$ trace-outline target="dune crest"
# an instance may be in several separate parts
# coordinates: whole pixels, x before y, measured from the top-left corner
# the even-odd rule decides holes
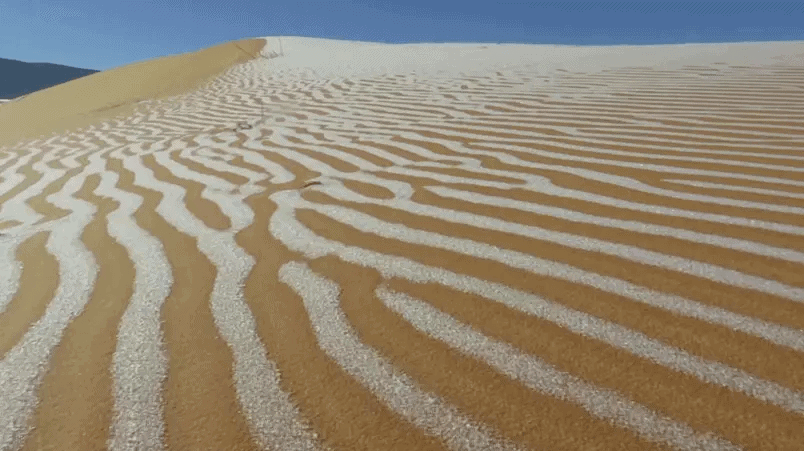
[[[258,54],[266,43],[264,39],[249,39],[221,44],[194,52],[163,57],[114,68],[29,94],[23,98],[7,104],[0,110],[0,123],[2,127],[0,134],[0,146],[13,144],[18,141],[76,129],[114,117],[130,115],[141,101],[155,100],[184,93],[203,85],[233,65],[244,62]]]

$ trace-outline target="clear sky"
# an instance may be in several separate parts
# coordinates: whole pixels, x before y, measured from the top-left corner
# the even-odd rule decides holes
[[[9,0],[0,0],[0,57],[33,62],[48,62],[101,70],[149,58],[195,50],[231,40],[257,36],[291,35],[387,42],[507,42],[588,45],[791,40],[804,40],[804,1],[763,1],[745,2],[723,1],[545,1],[399,0]]]

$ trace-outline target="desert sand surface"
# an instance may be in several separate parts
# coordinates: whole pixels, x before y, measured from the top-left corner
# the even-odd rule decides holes
[[[596,47],[477,44],[381,44],[294,37],[266,37],[114,69],[27,96],[0,109],[0,450],[800,450],[804,439],[804,42]]]
[[[27,138],[35,138],[86,126],[117,116],[127,117],[140,102],[152,101],[185,92],[205,83],[233,65],[254,58],[265,44],[264,38],[230,42],[195,52],[168,56],[140,62],[89,75],[79,79],[32,93],[25,96],[25,102],[11,102],[0,111],[0,123],[4,124],[0,137],[0,145],[7,144]]]

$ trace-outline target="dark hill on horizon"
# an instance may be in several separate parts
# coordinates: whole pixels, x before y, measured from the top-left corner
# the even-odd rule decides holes
[[[32,63],[9,59],[0,58],[0,99],[12,99],[40,90],[98,72],[97,70],[79,68],[49,63]]]

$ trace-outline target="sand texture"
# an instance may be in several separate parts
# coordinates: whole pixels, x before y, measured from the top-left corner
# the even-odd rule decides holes
[[[0,107],[0,450],[800,450],[804,441],[804,42],[600,48],[481,44],[395,45],[270,36],[118,68],[44,90]]]
[[[22,139],[39,137],[90,125],[117,116],[128,116],[139,103],[180,94],[204,84],[234,64],[249,60],[259,53],[265,44],[264,39],[252,39],[225,43],[195,52],[153,59],[104,71],[26,95],[23,101],[10,102],[0,110],[0,122],[2,129],[0,136],[0,145],[7,145]]]

